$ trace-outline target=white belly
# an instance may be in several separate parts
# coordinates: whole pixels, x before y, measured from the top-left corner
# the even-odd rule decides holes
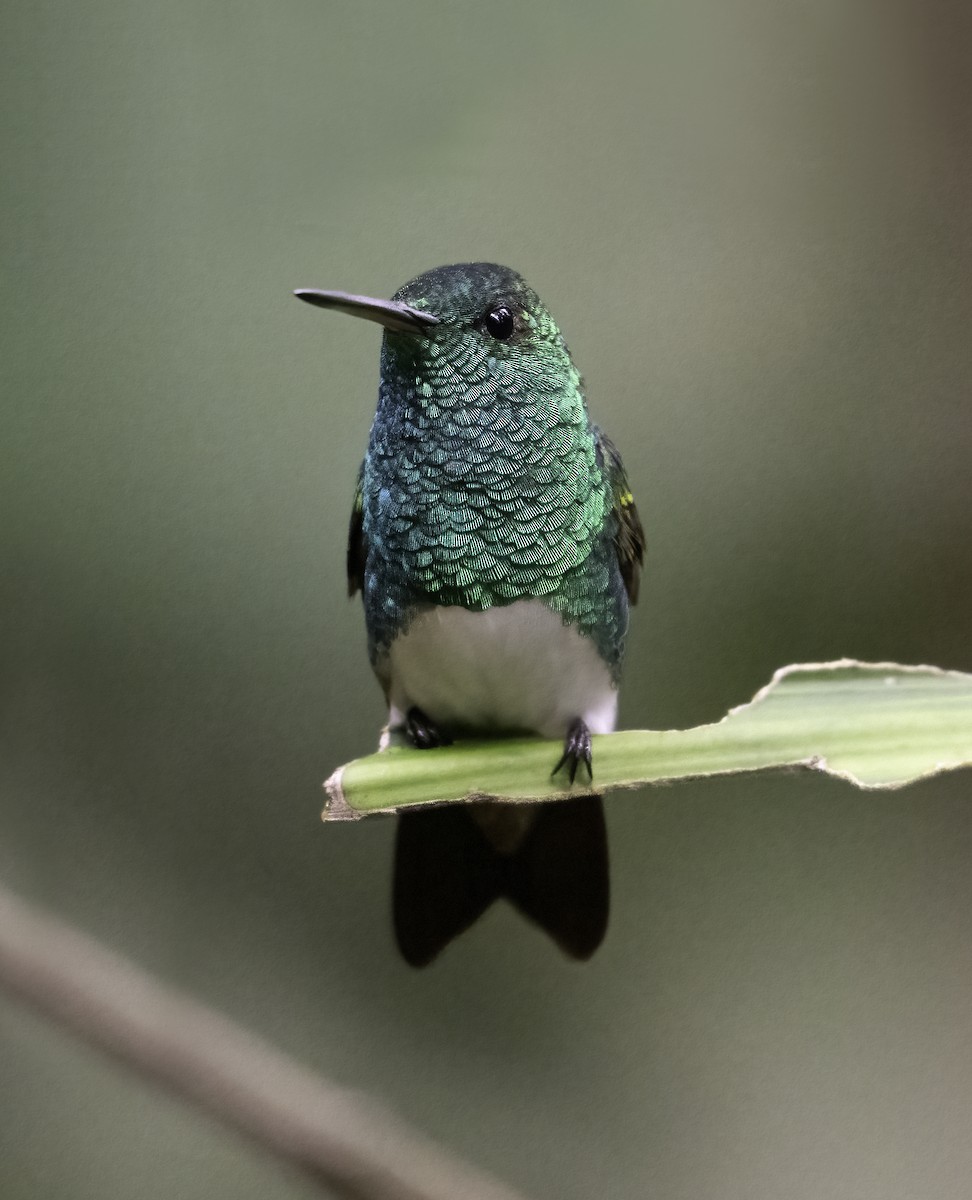
[[[592,733],[611,733],[616,720],[617,690],[593,642],[539,601],[526,600],[476,613],[459,607],[437,607],[415,616],[406,633],[395,640],[379,671],[389,681],[390,727],[400,726],[410,707],[418,706],[433,722],[447,730],[486,732],[528,732],[551,738],[561,738],[575,718],[582,718]]]

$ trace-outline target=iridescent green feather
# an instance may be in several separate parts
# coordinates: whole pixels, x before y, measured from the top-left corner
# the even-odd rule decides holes
[[[613,442],[598,429],[597,434],[598,440],[610,479],[613,503],[613,512],[616,523],[614,542],[620,570],[630,602],[637,603],[646,543],[642,524],[619,452]]]
[[[617,451],[590,423],[579,376],[555,322],[535,294],[516,273],[490,265],[474,264],[426,274],[403,288],[394,298],[438,314],[441,322],[422,337],[385,334],[378,407],[357,490],[348,548],[349,588],[362,587],[373,660],[379,658],[422,607],[458,605],[476,611],[529,598],[539,599],[594,639],[613,671],[619,669],[627,618],[628,596],[636,593],[644,540]],[[482,323],[485,304],[505,303],[518,315],[515,337],[500,343],[484,334]]]

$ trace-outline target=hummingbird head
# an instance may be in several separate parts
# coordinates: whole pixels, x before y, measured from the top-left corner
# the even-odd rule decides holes
[[[558,327],[538,296],[519,274],[504,266],[488,263],[467,263],[435,268],[409,281],[388,301],[336,292],[301,289],[294,294],[310,303],[373,320],[385,326],[382,360],[382,394],[390,387],[400,400],[435,409],[450,409],[468,399],[471,388],[480,402],[499,395],[511,400],[530,394],[579,393],[580,379]]]

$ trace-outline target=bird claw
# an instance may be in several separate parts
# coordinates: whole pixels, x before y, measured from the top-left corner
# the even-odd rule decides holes
[[[405,726],[408,737],[414,747],[420,749],[428,749],[449,745],[453,742],[450,736],[439,729],[431,719],[417,706],[413,706],[407,711]]]
[[[552,777],[557,775],[562,769],[566,767],[570,784],[574,783],[580,765],[583,761],[586,768],[589,783],[593,781],[591,733],[586,724],[581,718],[577,718],[568,729],[564,742],[564,751],[551,773]]]

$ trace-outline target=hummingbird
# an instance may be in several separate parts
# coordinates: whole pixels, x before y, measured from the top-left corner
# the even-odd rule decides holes
[[[563,751],[552,772],[593,781],[591,735],[613,731],[629,608],[636,600],[646,542],[618,449],[590,420],[580,375],[551,313],[519,273],[495,263],[464,263],[432,269],[406,283],[388,300],[334,291],[299,289],[294,294],[303,301],[383,325],[377,409],[355,491],[347,545],[348,595],[362,594],[370,660],[388,702],[388,726],[427,752],[461,737],[530,734],[562,741]],[[574,959],[589,959],[605,936],[609,906],[607,838],[601,797],[585,794],[543,805],[488,801],[401,812],[398,819],[393,887],[393,923],[398,946],[407,963],[423,967],[500,897],[505,897]]]

